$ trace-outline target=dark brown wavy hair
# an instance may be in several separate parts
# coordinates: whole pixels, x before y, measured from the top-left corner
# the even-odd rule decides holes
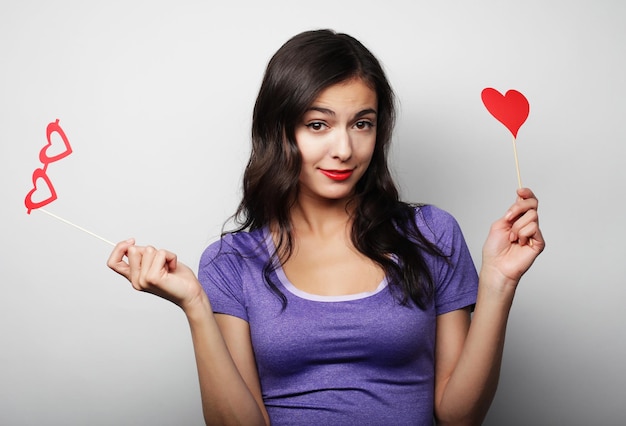
[[[323,90],[330,86],[356,78],[361,79],[376,92],[378,101],[375,148],[369,167],[357,184],[351,200],[353,219],[351,238],[354,246],[384,269],[393,292],[404,305],[411,300],[423,310],[433,294],[433,281],[423,257],[423,251],[441,256],[438,249],[423,236],[415,224],[415,206],[400,201],[398,191],[388,168],[387,157],[395,120],[395,101],[392,89],[379,62],[368,49],[352,36],[327,30],[305,31],[290,39],[277,51],[268,64],[253,111],[251,155],[243,177],[243,197],[235,215],[238,226],[233,232],[258,229],[271,225],[277,232],[277,249],[264,269],[265,282],[281,299],[285,308],[287,300],[271,279],[271,272],[292,254],[293,242],[290,210],[298,197],[301,156],[295,140],[295,129],[307,110]]]

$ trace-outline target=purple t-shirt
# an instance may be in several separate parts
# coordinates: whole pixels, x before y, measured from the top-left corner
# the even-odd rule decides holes
[[[236,316],[248,322],[265,405],[273,425],[432,425],[434,400],[434,357],[436,316],[474,304],[476,299],[478,276],[460,229],[454,218],[443,210],[430,206],[416,208],[416,223],[425,236],[451,257],[447,259],[424,254],[435,283],[436,293],[433,301],[424,311],[412,304],[401,306],[391,293],[385,278],[374,292],[332,297],[307,294],[293,286],[280,268],[271,274],[272,280],[287,298],[287,308],[282,312],[281,300],[264,283],[263,268],[275,248],[267,229],[227,235],[207,248],[200,261],[199,278],[210,299],[214,312]]]

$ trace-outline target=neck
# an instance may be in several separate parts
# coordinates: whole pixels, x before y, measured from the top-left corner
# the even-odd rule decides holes
[[[308,234],[312,234],[320,236],[331,235],[337,235],[338,231],[344,232],[348,230],[351,223],[351,208],[347,199],[337,200],[326,200],[312,199],[302,194],[296,203],[292,208],[290,213],[292,222],[296,235]]]

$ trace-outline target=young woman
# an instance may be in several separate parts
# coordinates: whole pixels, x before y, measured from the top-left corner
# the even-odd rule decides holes
[[[440,424],[479,424],[486,414],[497,387],[508,314],[518,282],[545,245],[538,225],[537,200],[529,189],[518,189],[516,202],[492,226],[483,250],[482,266],[478,275],[457,224],[450,215],[434,206],[401,203],[386,162],[394,120],[394,96],[378,61],[361,43],[347,35],[324,30],[301,33],[282,46],[270,61],[254,108],[251,156],[244,176],[242,201],[237,213],[240,227],[208,247],[201,259],[198,278],[169,251],[136,246],[132,239],[117,244],[107,264],[130,281],[135,289],[156,294],[179,305],[188,317],[196,356],[205,419],[208,424],[381,425],[429,425],[435,417]]]

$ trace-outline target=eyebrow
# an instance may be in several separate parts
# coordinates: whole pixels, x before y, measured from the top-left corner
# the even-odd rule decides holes
[[[336,114],[334,111],[327,108],[313,106],[306,110],[308,111],[305,112],[313,111],[317,111],[331,116],[335,116]],[[362,117],[366,115],[371,114],[377,115],[377,111],[376,110],[371,108],[367,108],[367,109],[362,110],[355,114],[353,118],[354,119],[356,119]]]

